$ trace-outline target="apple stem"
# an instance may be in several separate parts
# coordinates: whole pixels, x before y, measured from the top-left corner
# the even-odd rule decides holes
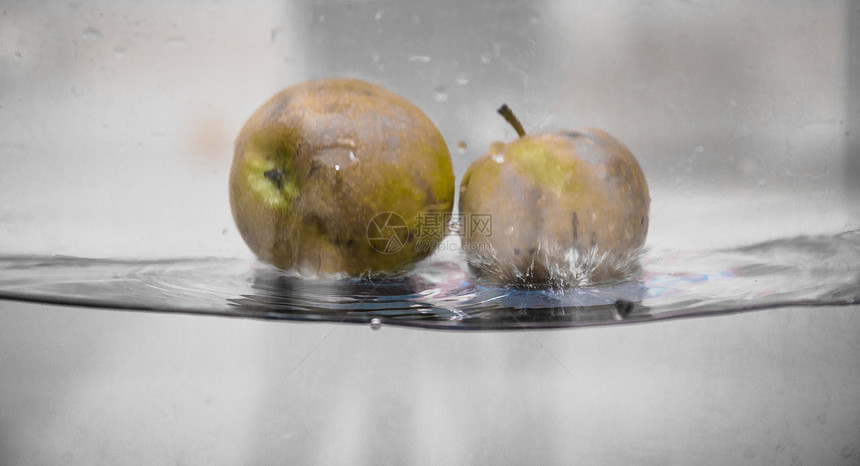
[[[522,125],[513,112],[505,103],[497,110],[505,119],[515,130],[519,137],[524,137],[526,133]]]

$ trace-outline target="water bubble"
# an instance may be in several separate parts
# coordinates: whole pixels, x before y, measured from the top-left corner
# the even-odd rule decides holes
[[[457,149],[460,154],[464,154],[465,153],[467,149],[467,145],[466,142],[461,140],[462,141],[459,141],[457,145]]]
[[[120,46],[115,48],[113,52],[114,52],[115,58],[120,59],[124,57],[127,53],[127,49],[124,47]]]
[[[382,322],[380,318],[376,317],[373,317],[370,322],[370,326],[372,330],[378,330],[382,327]]]
[[[446,92],[446,88],[443,86],[437,86],[433,91],[433,97],[434,101],[439,103],[443,103],[448,101],[448,96]]]
[[[83,40],[100,40],[103,36],[100,30],[96,28],[92,27],[88,27],[83,30],[82,36]]]
[[[483,53],[482,53],[480,57],[480,61],[484,64],[489,64],[492,60],[492,56],[491,52],[487,51]]]
[[[431,61],[431,57],[427,56],[415,55],[411,55],[408,59],[409,63],[410,62],[429,63]]]

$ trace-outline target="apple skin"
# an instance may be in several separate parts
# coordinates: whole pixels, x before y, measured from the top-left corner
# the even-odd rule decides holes
[[[447,145],[438,130],[426,115],[403,97],[362,80],[338,78],[310,81],[292,86],[276,94],[253,113],[238,135],[229,180],[229,195],[234,220],[243,239],[259,258],[279,268],[308,276],[357,276],[393,273],[408,267],[431,253],[427,248],[415,248],[418,239],[439,242],[447,233],[447,225],[439,231],[419,231],[420,216],[449,214],[453,206],[455,184],[451,160]],[[368,238],[368,225],[376,214],[393,212],[404,220],[408,229],[405,243],[397,252],[383,253],[373,247]]]
[[[469,266],[491,281],[516,285],[584,286],[624,279],[634,273],[648,231],[650,195],[642,169],[627,147],[602,129],[585,128],[574,131],[547,131],[524,136],[507,144],[493,142],[488,152],[472,163],[461,182],[459,208],[466,221],[460,233]],[[470,227],[469,217],[476,214],[491,215],[492,232]]]

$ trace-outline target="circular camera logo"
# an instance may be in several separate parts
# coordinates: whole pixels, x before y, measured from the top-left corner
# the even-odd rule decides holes
[[[407,241],[408,235],[408,227],[405,220],[398,214],[391,212],[384,212],[376,215],[370,220],[367,226],[367,239],[373,249],[378,252],[385,254],[392,254],[397,252],[402,249]]]

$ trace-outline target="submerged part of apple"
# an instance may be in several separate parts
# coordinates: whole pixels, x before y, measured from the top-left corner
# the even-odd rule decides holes
[[[506,284],[566,286],[583,286],[626,279],[638,270],[638,261],[648,230],[650,197],[645,178],[639,164],[625,145],[603,130],[587,128],[574,131],[542,132],[524,136],[508,144],[493,143],[488,153],[477,159],[468,169],[460,185],[459,209],[466,222],[461,231],[463,247],[470,265],[487,279]],[[468,220],[475,216],[486,219],[483,224]]]
[[[419,239],[427,244],[438,244],[448,231],[443,221],[436,230],[421,228],[422,221],[450,214],[454,196],[454,180],[451,160],[445,140],[427,116],[403,97],[366,82],[353,79],[328,79],[305,82],[281,91],[256,110],[241,130],[236,142],[229,184],[230,199],[234,220],[245,242],[259,258],[280,268],[312,276],[346,275],[355,276],[399,271],[430,254],[433,248],[415,246]]]

